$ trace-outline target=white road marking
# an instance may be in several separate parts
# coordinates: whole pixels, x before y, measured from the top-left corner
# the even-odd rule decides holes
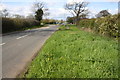
[[[28,36],[29,35],[25,35],[17,38],[15,39],[20,39]]]
[[[1,46],[7,43],[2,43],[1,45],[0,43]]]

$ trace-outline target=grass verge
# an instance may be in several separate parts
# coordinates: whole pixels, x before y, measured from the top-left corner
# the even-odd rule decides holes
[[[29,65],[28,71],[24,74],[24,78],[118,78],[118,43],[115,41],[109,38],[104,37],[91,33],[79,30],[79,29],[74,26],[70,26],[70,29],[68,30],[65,29],[65,27],[60,27],[60,30],[54,33],[46,42],[42,49],[38,55],[33,61],[31,65],[30,67]]]

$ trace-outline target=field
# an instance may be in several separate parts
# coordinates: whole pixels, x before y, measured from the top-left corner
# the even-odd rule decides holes
[[[38,55],[33,61],[29,67],[27,72],[24,74],[24,78],[118,78],[118,42],[113,39],[95,34],[79,30],[78,28],[74,26],[70,26],[70,28],[69,30],[65,29],[66,28],[62,26],[59,31],[55,32],[46,42],[41,51],[40,51]]]

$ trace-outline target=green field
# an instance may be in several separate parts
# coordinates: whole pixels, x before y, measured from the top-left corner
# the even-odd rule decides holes
[[[67,30],[63,27],[61,27],[61,29],[53,34],[46,42],[42,49],[39,53],[38,55],[33,61],[29,67],[27,72],[24,74],[24,78],[118,78],[118,42],[112,39],[95,34],[79,30],[79,29],[74,26],[71,26],[69,30]]]

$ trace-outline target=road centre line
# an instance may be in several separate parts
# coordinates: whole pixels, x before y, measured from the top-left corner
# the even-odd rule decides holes
[[[0,45],[1,46],[5,44],[7,43],[3,43],[1,44]]]
[[[15,39],[20,39],[28,36],[29,35],[25,35],[17,38]]]

